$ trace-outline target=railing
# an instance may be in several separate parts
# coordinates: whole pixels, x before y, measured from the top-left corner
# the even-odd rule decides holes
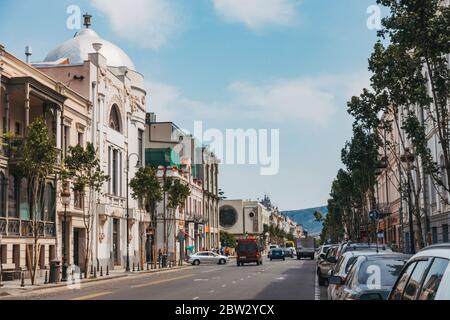
[[[22,137],[14,137],[10,138],[6,138],[0,139],[1,143],[0,148],[0,155],[9,158],[14,161],[15,160],[19,160],[21,157],[23,152],[24,140]],[[56,164],[60,166],[62,159],[62,151],[60,148],[54,147],[56,155]]]
[[[6,236],[14,236],[29,237],[33,237],[34,235],[33,221],[26,220],[22,220],[15,218],[10,218],[0,217],[0,234]],[[55,222],[50,222],[38,221],[36,230],[39,237],[55,237],[56,233]]]

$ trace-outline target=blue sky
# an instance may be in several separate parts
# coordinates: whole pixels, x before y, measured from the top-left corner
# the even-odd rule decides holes
[[[0,42],[10,51],[22,59],[25,45],[33,46],[33,61],[43,60],[48,52],[62,42],[72,37],[76,30],[69,30],[65,24],[69,16],[66,12],[69,5],[78,5],[83,13],[87,11],[93,15],[93,28],[104,38],[120,46],[133,60],[139,72],[144,73],[150,97],[148,109],[157,113],[158,119],[174,121],[181,127],[192,130],[194,120],[202,120],[204,128],[232,129],[243,128],[280,129],[280,171],[275,176],[260,176],[259,166],[241,165],[222,165],[220,186],[229,198],[259,198],[266,192],[280,208],[286,210],[326,205],[331,182],[340,166],[340,150],[351,135],[351,120],[346,113],[346,101],[368,84],[367,61],[376,38],[376,31],[367,29],[368,9],[376,0],[134,0],[122,1],[100,0],[65,1],[47,0],[0,0]]]

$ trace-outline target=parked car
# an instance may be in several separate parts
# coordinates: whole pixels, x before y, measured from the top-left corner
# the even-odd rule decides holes
[[[395,282],[403,267],[411,256],[402,254],[383,254],[379,255],[363,255],[359,256],[351,268],[347,276],[345,283],[341,283],[342,278],[332,276],[329,283],[341,285],[336,291],[335,296],[340,300],[386,300]]]
[[[271,261],[275,259],[280,259],[284,261],[285,261],[285,250],[284,250],[281,248],[275,248],[271,250],[270,261]]]
[[[255,263],[260,266],[263,263],[262,258],[262,252],[261,248],[256,239],[243,239],[239,240],[236,248],[237,260],[237,266],[242,266],[246,263]]]
[[[338,245],[334,245],[329,248],[323,259],[319,259],[317,263],[317,269],[318,281],[320,286],[324,286],[328,284],[329,273],[334,267],[337,261],[337,256],[336,258],[337,251],[339,247]]]
[[[348,273],[353,265],[356,261],[359,256],[363,256],[376,255],[386,254],[388,252],[379,252],[372,250],[367,251],[350,251],[345,253],[339,257],[333,269],[329,273],[328,298],[330,300],[338,300],[338,295],[340,287],[345,283]]]
[[[401,272],[389,296],[389,300],[450,300],[450,244],[441,244],[427,247],[423,249],[410,259]]]
[[[339,258],[340,256],[348,251],[358,251],[362,250],[367,251],[371,250],[383,252],[393,252],[391,248],[385,245],[378,245],[374,243],[357,243],[348,242],[341,244],[338,250],[337,257]]]
[[[316,253],[317,257],[317,260],[324,260],[327,252],[333,245],[331,244],[327,244],[329,245],[323,245],[318,248]]]
[[[229,258],[223,255],[220,255],[216,253],[208,251],[203,251],[192,254],[189,258],[188,262],[194,265],[207,264],[226,264],[229,260]]]

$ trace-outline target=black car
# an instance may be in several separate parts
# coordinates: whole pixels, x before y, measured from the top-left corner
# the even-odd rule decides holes
[[[285,254],[283,249],[281,248],[275,248],[271,250],[270,259],[271,262],[274,259],[279,259],[285,261]]]

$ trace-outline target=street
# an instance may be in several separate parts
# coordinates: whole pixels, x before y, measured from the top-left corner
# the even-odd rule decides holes
[[[315,270],[316,261],[289,259],[285,261],[275,261],[271,262],[266,258],[261,266],[250,264],[238,268],[232,259],[229,264],[223,266],[215,265],[202,265],[191,268],[169,272],[142,275],[91,284],[84,284],[81,289],[75,290],[63,288],[35,292],[31,294],[10,297],[10,299],[39,300],[256,300],[307,300],[326,299],[326,291],[317,286]]]

